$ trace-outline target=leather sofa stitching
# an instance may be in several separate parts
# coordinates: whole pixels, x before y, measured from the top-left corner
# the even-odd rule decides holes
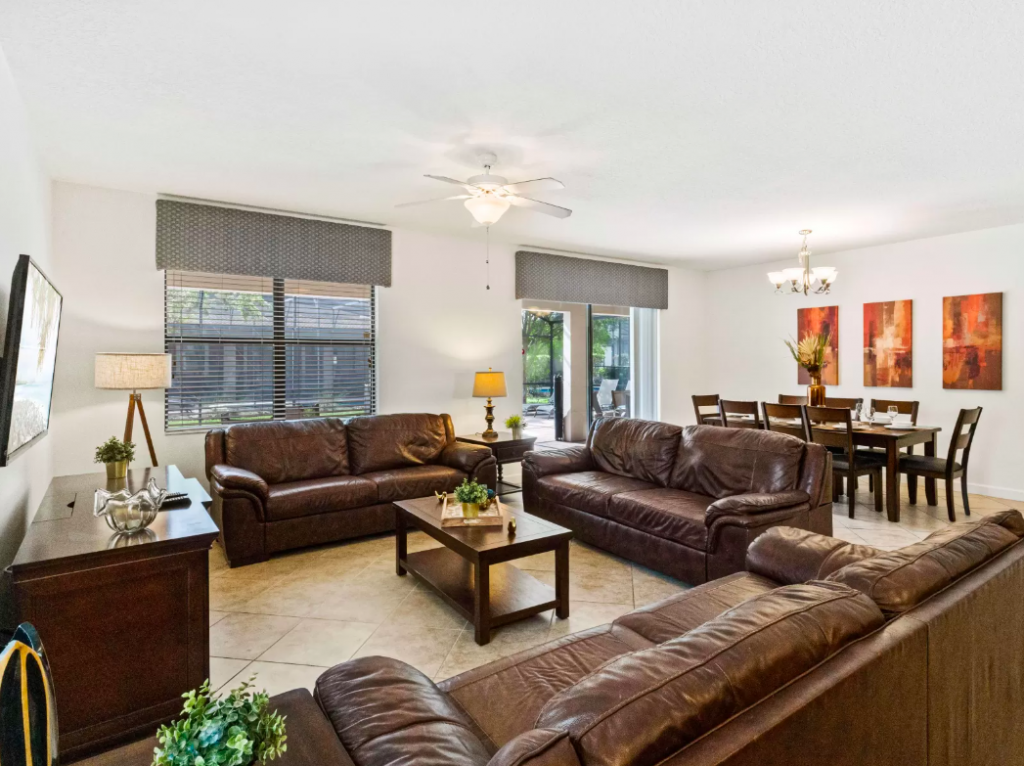
[[[697,665],[692,666],[673,674],[654,686],[648,687],[626,699],[621,701],[615,706],[597,718],[578,735],[580,740],[599,724],[633,702],[669,684],[697,668],[703,667],[719,657],[723,653],[744,642],[748,639],[793,616],[805,613],[819,607],[827,605],[837,601],[857,598],[860,594],[856,592],[839,594],[778,617],[753,631],[747,633],[726,645]]]

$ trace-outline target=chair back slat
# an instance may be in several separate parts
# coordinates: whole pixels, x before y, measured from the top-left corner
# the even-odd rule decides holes
[[[808,399],[806,395],[790,395],[780,394],[778,397],[778,404],[799,405],[807,404]]]
[[[818,407],[804,406],[805,416],[808,421],[813,442],[815,436],[813,428],[815,424],[845,424],[845,446],[843,447],[852,459],[854,453],[852,420],[849,407]]]
[[[764,429],[788,434],[809,442],[811,437],[808,421],[803,406],[798,404],[776,404],[763,401],[762,406]],[[799,424],[779,421],[790,421],[799,420]]]
[[[981,407],[973,409],[962,409],[959,414],[951,437],[949,453],[947,458],[950,463],[959,462],[966,473],[967,464],[969,459],[970,450],[982,411]],[[957,454],[960,451],[964,452],[962,458],[957,462]]]
[[[693,395],[692,397],[697,424],[703,424],[707,416],[717,416],[718,412],[719,395],[716,394],[712,395]],[[712,411],[703,410],[702,408],[713,408]]]
[[[911,416],[911,424],[916,426],[918,417],[919,405],[919,401],[875,399],[871,399],[871,406],[873,411],[877,413],[883,413],[887,412],[890,406],[896,406],[899,414]]]
[[[13,637],[0,654],[0,765],[5,766],[56,766],[58,751],[57,716],[51,674],[42,644],[33,626],[24,622],[16,630]]]
[[[738,428],[760,428],[760,419],[757,401],[738,401],[721,399],[719,403],[719,414],[723,426]],[[734,418],[729,419],[729,415],[753,415],[753,420]]]
[[[850,410],[856,407],[859,408],[863,402],[863,398],[826,397],[825,402],[825,406],[829,408],[843,408]]]

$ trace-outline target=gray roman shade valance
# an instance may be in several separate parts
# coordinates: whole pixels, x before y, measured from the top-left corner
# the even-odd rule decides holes
[[[391,286],[391,231],[328,221],[169,200],[157,200],[156,266],[161,269],[383,286]]]
[[[516,254],[516,298],[663,309],[668,308],[668,273],[666,269],[654,268],[519,250]]]

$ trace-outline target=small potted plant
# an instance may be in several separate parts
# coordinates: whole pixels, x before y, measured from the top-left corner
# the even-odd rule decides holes
[[[825,353],[830,344],[831,334],[808,334],[797,343],[791,340],[784,341],[795,361],[808,372],[811,382],[808,388],[808,406],[825,406],[826,388],[821,384],[822,371],[827,364],[825,360]]]
[[[471,482],[465,479],[455,490],[456,499],[461,503],[464,518],[477,518],[482,507],[486,507],[489,500],[489,492],[487,487],[475,481]]]
[[[125,478],[128,466],[134,459],[135,443],[121,440],[113,436],[96,449],[94,462],[106,464],[107,479],[121,479]]]
[[[510,415],[505,421],[506,428],[510,429],[514,439],[518,439],[522,438],[523,427],[521,415]]]
[[[286,751],[285,718],[277,713],[268,711],[269,695],[265,692],[251,692],[252,683],[244,682],[222,699],[211,695],[208,680],[198,689],[187,692],[181,718],[169,725],[161,726],[157,733],[159,745],[154,751],[153,766],[247,766],[272,760]]]

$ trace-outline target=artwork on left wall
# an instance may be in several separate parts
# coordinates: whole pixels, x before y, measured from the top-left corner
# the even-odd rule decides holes
[[[911,299],[887,302],[865,303],[863,307],[863,321],[864,385],[872,387],[912,387],[912,350],[913,340]]]
[[[825,364],[822,374],[822,384],[827,385],[838,385],[839,381],[838,366],[839,350],[838,306],[804,308],[798,309],[797,341],[803,340],[807,335],[817,334],[830,335],[829,345],[825,352]],[[798,367],[798,383],[806,385],[810,383],[809,373],[802,367]]]
[[[943,389],[1002,390],[1002,293],[990,293],[948,297],[943,298]]]

